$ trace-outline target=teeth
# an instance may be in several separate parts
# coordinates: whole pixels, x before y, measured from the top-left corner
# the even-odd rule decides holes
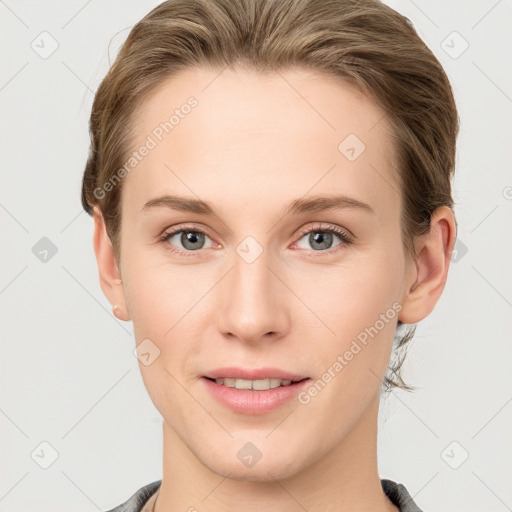
[[[274,388],[281,386],[287,386],[291,384],[291,380],[271,379],[254,380],[250,380],[230,378],[218,378],[214,380],[218,384],[243,390],[266,390]]]

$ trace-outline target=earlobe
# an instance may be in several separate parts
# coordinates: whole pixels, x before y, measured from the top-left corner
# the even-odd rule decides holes
[[[118,265],[110,238],[107,233],[106,226],[102,213],[99,207],[95,206],[93,215],[94,223],[93,245],[97,261],[101,288],[106,297],[112,305],[113,313],[118,319],[127,321],[131,319],[128,313],[120,271]]]
[[[399,320],[406,324],[414,324],[424,319],[432,312],[444,289],[447,279],[451,255],[453,250],[456,234],[454,215],[449,206],[438,207],[432,216],[431,221],[430,232],[418,239],[416,262],[411,263],[414,267],[411,273],[412,278],[407,282],[402,304],[402,309],[399,316]]]

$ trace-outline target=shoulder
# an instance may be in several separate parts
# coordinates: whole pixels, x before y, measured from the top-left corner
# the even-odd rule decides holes
[[[161,484],[161,480],[158,480],[144,486],[134,493],[127,501],[106,512],[140,512],[144,505],[153,494],[157,491]]]
[[[416,504],[404,485],[388,479],[381,479],[381,484],[384,492],[393,503],[399,508],[400,512],[423,512]]]

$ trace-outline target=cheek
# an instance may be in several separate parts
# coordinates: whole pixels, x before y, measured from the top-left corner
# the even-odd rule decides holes
[[[166,411],[170,413],[177,408],[190,408],[192,413],[194,405],[183,391],[182,385],[188,388],[192,383],[189,379],[196,375],[197,370],[194,366],[200,352],[201,332],[199,324],[203,303],[202,299],[211,287],[211,283],[204,275],[201,279],[192,265],[188,267],[151,262],[151,258],[141,258],[144,264],[137,264],[137,258],[133,257],[130,262],[126,261],[125,294],[133,323],[136,345],[149,338],[159,351],[157,358],[148,367],[140,362],[139,366],[145,386],[156,408],[162,412]]]
[[[204,327],[212,322],[211,311],[207,311],[215,292],[213,288],[222,275],[206,265],[182,264],[173,262],[159,251],[134,252],[124,262],[125,295],[133,324],[136,343],[148,338],[159,348],[161,356],[156,362],[174,374],[176,371],[183,375],[193,375],[197,369],[193,367],[204,336]]]
[[[315,347],[318,368],[344,376],[334,379],[339,383],[346,379],[342,386],[349,386],[355,389],[371,385],[378,385],[377,378],[369,374],[370,369],[378,376],[382,375],[388,364],[401,305],[398,301],[400,277],[403,264],[398,257],[375,251],[374,255],[355,259],[345,266],[331,267],[322,276],[320,280],[315,280],[315,287],[305,283],[301,293],[310,308],[321,321],[317,321],[315,329],[318,342]],[[342,370],[339,364],[333,367],[341,359]]]
[[[339,436],[342,430],[349,431],[366,409],[379,390],[389,362],[400,307],[395,279],[400,270],[400,262],[385,260],[387,271],[382,271],[382,258],[375,258],[372,263],[368,257],[356,265],[351,265],[344,269],[331,269],[323,287],[308,287],[309,305],[323,322],[316,322],[314,339],[318,340],[313,351],[310,346],[307,350],[318,372],[313,384],[301,398],[309,415],[317,417],[322,424],[327,425],[325,434],[326,438]]]
[[[378,320],[380,314],[385,312],[400,297],[399,284],[403,278],[403,263],[395,256],[389,257],[382,252],[375,251],[375,254],[362,255],[351,259],[342,265],[330,267],[313,279],[303,283],[303,294],[311,308],[338,336],[353,335]]]
[[[186,322],[189,318],[194,316],[195,307],[208,290],[208,279],[200,277],[192,267],[164,266],[156,267],[146,264],[139,270],[132,272],[132,276],[125,288],[126,296],[134,326],[142,334],[149,337],[151,335],[158,339],[171,338],[182,322]]]

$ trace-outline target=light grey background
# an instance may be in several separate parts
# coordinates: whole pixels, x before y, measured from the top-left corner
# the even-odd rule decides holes
[[[94,92],[108,68],[109,54],[112,61],[131,26],[159,2],[155,1],[34,1],[0,0],[0,92],[1,158],[0,219],[2,231],[0,290],[1,320],[1,394],[0,405],[1,451],[0,512],[43,512],[107,510],[119,504],[145,484],[161,478],[161,418],[146,393],[135,358],[132,324],[117,321],[100,289],[92,242],[93,222],[80,206],[80,184],[89,144],[87,126]],[[409,18],[445,67],[454,87],[461,120],[454,194],[459,231],[457,255],[452,264],[446,289],[436,309],[418,328],[405,365],[405,380],[419,388],[415,393],[396,392],[380,407],[379,476],[402,482],[424,511],[512,511],[512,265],[511,223],[512,219],[512,79],[512,0],[451,1],[395,0],[386,2]],[[47,236],[58,251],[44,253]]]

